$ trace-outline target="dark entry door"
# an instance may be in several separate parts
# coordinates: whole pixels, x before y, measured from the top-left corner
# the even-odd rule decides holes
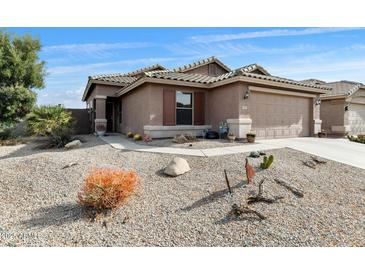
[[[107,126],[107,130],[108,132],[112,132],[113,130],[113,103],[111,102],[106,102],[106,112]]]

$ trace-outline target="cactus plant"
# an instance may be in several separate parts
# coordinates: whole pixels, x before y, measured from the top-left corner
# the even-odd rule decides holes
[[[271,165],[272,164],[274,159],[273,155],[268,156],[270,157],[264,156],[263,161],[260,165],[261,168],[264,169],[268,169]]]

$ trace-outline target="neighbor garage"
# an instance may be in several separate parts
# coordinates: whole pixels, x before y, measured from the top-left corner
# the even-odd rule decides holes
[[[338,81],[340,82],[326,83],[326,85],[332,87],[331,91],[321,96],[322,97],[321,112],[321,118],[323,121],[323,128],[330,133],[343,135],[350,134],[352,135],[365,134],[365,86],[361,83],[346,81]]]
[[[348,120],[350,128],[350,133],[355,135],[360,134],[365,134],[365,104],[360,104],[350,103],[348,107]]]

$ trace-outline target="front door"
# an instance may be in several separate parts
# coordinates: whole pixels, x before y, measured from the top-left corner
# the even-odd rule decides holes
[[[109,132],[113,132],[113,102],[106,102],[106,111],[107,127],[107,131]]]

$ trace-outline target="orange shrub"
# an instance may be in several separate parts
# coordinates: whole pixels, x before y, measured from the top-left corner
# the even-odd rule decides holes
[[[105,168],[101,169],[99,168],[91,171],[89,175],[85,179],[83,188],[78,194],[78,199],[80,204],[94,207],[98,209],[107,209],[119,207],[129,196],[135,189],[138,183],[138,177],[136,173],[132,171],[122,171]]]

